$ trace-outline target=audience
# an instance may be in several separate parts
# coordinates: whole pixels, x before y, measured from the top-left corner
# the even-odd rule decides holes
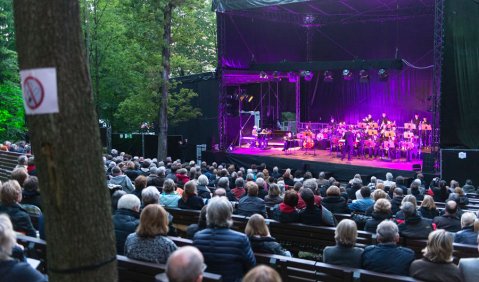
[[[434,195],[433,197],[435,202],[445,202],[449,198],[449,194],[451,193],[447,187],[447,185],[446,181],[442,180],[441,180],[438,182],[438,186],[432,187],[432,192],[433,190]]]
[[[29,176],[24,182],[23,186],[22,199],[21,204],[28,204],[36,206],[41,209],[42,209],[42,202],[39,189],[38,178],[35,176]]]
[[[367,187],[365,186],[360,189],[360,194],[361,192],[362,199],[355,200],[350,204],[348,206],[352,213],[353,212],[365,212],[370,206],[374,205],[374,201],[370,198],[371,194],[371,190]]]
[[[478,234],[474,229],[474,225],[477,220],[477,216],[474,213],[470,212],[466,212],[462,215],[461,220],[461,225],[462,229],[455,234],[454,241],[456,243],[475,245],[477,244],[477,238]]]
[[[204,205],[204,201],[201,197],[197,196],[197,189],[196,182],[192,180],[193,181],[188,181],[184,186],[184,191],[180,199],[179,199],[177,204],[179,208],[184,209],[201,210]]]
[[[446,231],[453,232],[457,232],[461,230],[461,223],[460,219],[457,214],[458,210],[458,206],[456,202],[452,200],[450,200],[446,202],[445,210],[445,214],[441,216],[438,216],[433,219],[433,221],[436,225],[438,229],[445,229]]]
[[[402,223],[405,219],[405,216],[403,211],[401,210],[403,205],[407,202],[412,203],[415,209],[417,209],[417,202],[415,196],[411,195],[406,195],[405,197],[404,195],[403,201],[402,199],[400,210],[396,213],[395,218],[398,223]]]
[[[283,202],[283,198],[280,196],[281,192],[279,187],[278,185],[273,183],[274,184],[270,184],[268,191],[268,195],[266,195],[264,201],[266,206],[268,207],[272,207]]]
[[[415,257],[415,253],[410,249],[398,246],[397,243],[399,240],[398,226],[393,222],[388,220],[385,220],[378,225],[376,233],[378,245],[371,245],[366,247],[362,255],[362,262],[361,264],[364,269],[383,273],[401,275],[408,275],[410,265]]]
[[[475,282],[479,281],[479,271],[477,271],[479,268],[479,258],[461,258],[458,265],[460,271],[462,275],[463,279],[464,282]],[[476,240],[476,244],[478,244],[478,252],[479,250],[479,235]]]
[[[12,258],[12,251],[16,244],[16,234],[13,229],[12,223],[7,215],[0,213],[0,281],[6,281],[45,282],[47,281],[46,277],[36,270],[31,267],[26,261],[22,261]]]
[[[419,280],[428,281],[460,282],[463,281],[458,267],[452,262],[453,244],[453,235],[445,230],[441,229],[433,232],[429,235],[427,245],[423,252],[424,258],[416,260],[411,264],[410,271],[410,275],[414,278]]]
[[[298,196],[296,191],[292,190],[285,191],[285,193],[283,202],[275,206],[272,211],[273,215],[272,218],[282,223],[288,223],[299,222],[299,214],[296,208],[298,201]]]
[[[0,191],[0,213],[6,213],[10,218],[13,225],[13,229],[18,232],[26,234],[27,236],[36,237],[37,233],[32,224],[30,217],[25,209],[19,204],[22,200],[22,190],[17,180],[10,180],[2,184]]]
[[[123,174],[121,169],[119,169],[121,168],[117,166],[112,169],[112,175],[108,183],[114,185],[118,185],[122,187],[122,188],[125,192],[129,193],[133,192],[134,188],[134,187],[131,180],[128,176]]]
[[[240,200],[244,195],[245,197],[246,192],[244,188],[244,180],[242,177],[238,177],[235,181],[235,188],[233,189],[231,189],[232,194],[235,196],[236,200]]]
[[[348,219],[344,219],[337,226],[335,231],[335,235],[336,245],[332,246],[326,247],[323,252],[323,262],[338,265],[359,268],[361,267],[361,260],[363,249],[361,248],[355,247],[357,235],[357,227],[355,222]]]
[[[187,238],[192,239],[197,232],[207,228],[206,213],[207,205],[206,205],[201,209],[198,221],[198,223],[189,225],[186,230]]]
[[[168,215],[164,208],[156,204],[150,204],[142,210],[140,217],[140,221],[135,233],[128,235],[125,242],[124,253],[127,257],[134,259],[151,262],[165,264],[170,254],[177,249],[175,243],[166,236],[169,230],[168,225]]]
[[[391,205],[391,203],[386,199],[379,199],[375,202],[374,206],[374,210],[371,216],[371,218],[366,221],[364,228],[365,231],[373,233],[376,232],[377,227],[382,221],[387,220],[392,218]]]
[[[238,204],[237,213],[243,216],[250,216],[254,214],[260,214],[267,218],[265,202],[264,200],[258,197],[258,185],[254,182],[250,181],[246,183],[247,195],[241,198]]]
[[[231,218],[233,209],[231,204],[226,197],[214,197],[209,202],[207,208],[207,228],[194,234],[193,245],[199,249],[202,253],[208,266],[207,271],[222,275],[223,281],[239,281],[248,270],[256,265],[256,261],[247,236],[245,234],[231,230],[232,220]]]
[[[181,198],[180,197],[176,192],[176,185],[174,181],[170,179],[166,179],[164,182],[163,192],[161,195],[160,200],[160,204],[163,206],[170,208],[177,208],[178,206],[178,202]]]
[[[125,242],[128,235],[134,232],[137,228],[140,222],[139,220],[140,216],[140,208],[141,204],[139,198],[132,194],[126,194],[121,197],[118,202],[118,208],[113,216],[113,221],[115,232],[117,253],[123,256]]]
[[[439,216],[439,212],[436,208],[436,205],[434,201],[433,197],[429,196],[430,195],[425,195],[423,200],[419,209],[420,214],[424,217],[430,219],[434,219],[434,217]]]
[[[166,266],[166,274],[169,282],[198,282],[202,281],[203,277],[203,273],[206,267],[202,253],[196,248],[191,246],[185,246],[178,249],[171,254],[167,261]]]
[[[426,239],[428,238],[430,232],[434,231],[433,230],[432,220],[430,219],[421,217],[417,212],[414,205],[409,202],[405,202],[401,208],[405,216],[405,221],[398,225],[400,235],[405,238]]]
[[[142,207],[145,207],[149,205],[150,204],[159,204],[160,200],[160,194],[158,190],[154,186],[150,186],[142,190],[142,196],[141,194],[142,203]]]
[[[326,197],[322,199],[321,204],[323,206],[329,210],[333,213],[340,213],[345,214],[350,212],[348,206],[347,201],[348,200],[341,196],[341,191],[339,190],[341,189],[336,186],[330,186],[326,191]]]
[[[140,200],[141,197],[141,193],[143,189],[147,187],[147,177],[143,175],[139,175],[134,181],[134,186],[135,188],[132,194],[136,195]]]
[[[477,193],[476,192],[476,188],[473,186],[472,181],[471,179],[467,179],[464,186],[462,188],[464,193],[473,194]]]
[[[273,236],[272,238],[263,216],[259,214],[253,214],[249,219],[245,229],[245,233],[248,237],[250,241],[252,250],[259,253],[267,253],[281,255],[291,257],[291,253],[283,248],[276,240]]]
[[[272,268],[266,265],[259,265],[250,270],[245,276],[242,281],[245,282],[282,282],[282,280],[279,274]]]

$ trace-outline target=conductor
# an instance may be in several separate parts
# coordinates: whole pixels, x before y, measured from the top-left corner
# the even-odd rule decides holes
[[[354,133],[352,131],[352,126],[349,126],[346,132],[344,133],[343,138],[345,140],[345,144],[343,147],[341,160],[345,160],[344,159],[347,151],[348,157],[348,161],[352,160],[351,159],[351,155],[353,154],[355,137]]]

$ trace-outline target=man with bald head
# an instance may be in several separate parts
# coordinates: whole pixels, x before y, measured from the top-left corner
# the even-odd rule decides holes
[[[458,213],[458,207],[456,202],[452,200],[450,200],[446,202],[445,209],[445,213],[441,216],[437,216],[433,219],[433,223],[435,223],[437,227],[437,229],[445,229],[446,231],[453,232],[457,232],[461,230],[461,222],[460,218],[457,213]]]
[[[167,261],[166,268],[166,274],[168,278],[169,282],[198,282],[202,281],[203,277],[203,272],[206,266],[204,263],[204,259],[202,254],[197,248],[190,246],[182,247],[171,254]]]

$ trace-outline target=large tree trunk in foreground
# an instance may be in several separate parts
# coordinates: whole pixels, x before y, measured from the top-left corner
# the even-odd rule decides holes
[[[115,281],[117,276],[116,269],[116,253],[110,207],[110,201],[104,177],[98,124],[95,112],[80,26],[79,3],[74,0],[14,0],[16,39],[20,69],[55,67],[57,71],[57,79],[59,106],[59,113],[28,116],[27,120],[35,155],[43,201],[48,245],[49,281]]]
[[[174,7],[170,0],[165,8],[164,13],[164,32],[163,36],[162,59],[162,81],[160,105],[159,114],[159,125],[158,148],[158,152],[157,156],[158,160],[164,160],[167,156],[167,145],[168,123],[167,115],[168,103],[168,94],[170,70],[170,54],[171,32],[172,11]]]

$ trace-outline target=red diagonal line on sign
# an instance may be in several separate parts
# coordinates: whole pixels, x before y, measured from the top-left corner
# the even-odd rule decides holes
[[[33,107],[33,108],[38,106],[37,103],[33,90],[31,88],[30,84],[30,80],[28,81],[26,81],[26,85],[30,93],[30,98],[33,100],[34,104],[32,107]]]

